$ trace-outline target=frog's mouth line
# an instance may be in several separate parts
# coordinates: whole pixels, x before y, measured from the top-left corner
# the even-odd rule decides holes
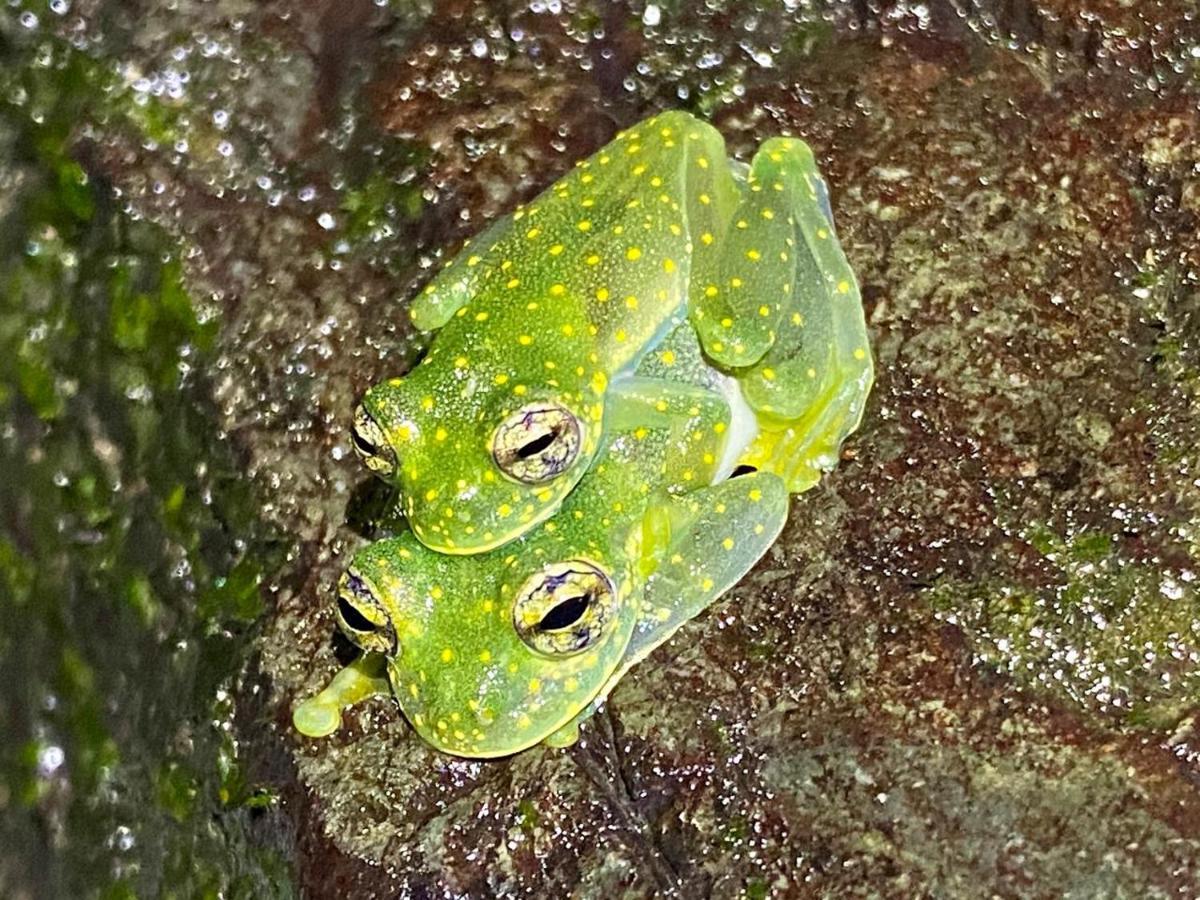
[[[336,611],[339,627],[350,640],[365,651],[381,652],[395,657],[399,650],[398,639],[394,625],[378,600],[373,586],[354,569],[350,569],[343,576],[339,584],[336,602]]]

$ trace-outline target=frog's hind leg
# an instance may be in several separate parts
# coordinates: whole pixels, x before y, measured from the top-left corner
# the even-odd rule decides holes
[[[759,471],[654,503],[647,513],[644,554],[657,560],[657,569],[647,582],[634,630],[621,663],[592,702],[573,719],[546,739],[548,746],[561,747],[572,745],[578,737],[580,724],[592,715],[625,673],[673,635],[684,624],[702,612],[745,576],[773,544],[787,520],[789,497],[787,487],[777,475]]]
[[[874,376],[862,306],[855,277],[839,244],[829,214],[828,192],[807,145],[797,139],[777,138],[765,142],[755,160],[764,159],[762,178],[768,179],[794,230],[795,279],[774,345],[758,363],[737,373],[745,399],[759,415],[760,433],[741,461],[783,476],[793,492],[805,490],[836,463],[842,441],[858,426]]]
[[[693,227],[693,266],[689,283],[689,314],[707,356],[725,368],[740,368],[754,364],[765,355],[777,339],[779,325],[793,287],[795,263],[793,227],[790,222],[785,196],[775,188],[774,163],[760,150],[742,178],[738,199],[719,215],[712,214],[710,203],[699,210],[710,218]]]

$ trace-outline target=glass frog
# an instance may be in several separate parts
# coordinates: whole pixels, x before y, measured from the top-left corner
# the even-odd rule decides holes
[[[353,445],[370,470],[398,486],[406,519],[420,542],[443,553],[470,554],[497,548],[556,514],[559,507],[594,461],[611,418],[628,419],[630,394],[644,389],[634,375],[645,358],[682,322],[690,322],[709,361],[736,378],[746,406],[759,418],[756,441],[746,450],[745,463],[770,471],[775,466],[793,492],[810,487],[834,463],[842,440],[857,426],[873,375],[858,290],[832,227],[828,193],[810,151],[799,139],[773,138],[763,144],[749,165],[728,161],[723,139],[714,128],[682,112],[666,112],[627,130],[527,205],[499,220],[466,245],[425,288],[410,308],[415,326],[434,335],[421,363],[405,376],[369,389],[355,413]],[[645,396],[632,397],[632,412],[645,408]]]
[[[654,401],[639,415],[614,423],[595,462],[553,516],[502,548],[474,555],[445,555],[429,549],[408,532],[360,550],[339,585],[336,611],[340,629],[367,654],[337,675],[326,689],[298,706],[293,719],[299,732],[318,737],[338,728],[342,708],[374,693],[392,693],[419,734],[439,750],[472,758],[508,755],[543,741],[563,746],[625,671],[736,583],[771,546],[787,517],[789,493],[781,478],[765,471],[717,481],[724,449],[703,437],[733,418],[721,393],[680,382],[672,400],[664,401],[652,376],[640,376]],[[671,491],[694,481],[692,490]]]

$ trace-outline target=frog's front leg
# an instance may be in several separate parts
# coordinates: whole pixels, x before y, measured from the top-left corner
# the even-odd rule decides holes
[[[731,404],[720,391],[688,384],[633,375],[610,386],[606,419],[613,432],[626,432],[635,440],[643,440],[652,435],[666,433],[668,448],[664,459],[662,480],[653,486],[648,482],[640,486],[644,494],[656,487],[664,488],[669,492],[687,491],[712,483],[724,465],[736,457],[755,435],[749,434],[736,435],[737,445],[731,445]],[[730,398],[740,403],[740,396],[733,390]]]
[[[322,691],[298,705],[293,712],[293,723],[297,731],[309,737],[324,737],[336,731],[341,726],[343,710],[375,695],[391,695],[390,685],[386,675],[386,657],[379,653],[366,653],[339,671]]]
[[[700,614],[748,573],[775,541],[787,520],[790,494],[783,480],[769,472],[756,472],[677,496],[665,496],[647,510],[643,553],[655,568],[640,599],[641,605],[634,631],[620,664],[597,695],[576,717],[545,740],[552,747],[566,747],[577,741],[580,723],[594,714],[623,675],[676,632],[685,623]]]

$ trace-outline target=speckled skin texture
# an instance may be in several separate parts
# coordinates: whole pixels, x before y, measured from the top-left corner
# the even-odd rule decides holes
[[[96,122],[77,148],[93,178],[115,182],[125,202],[188,241],[187,289],[221,326],[210,380],[214,412],[288,558],[263,581],[269,613],[231,690],[247,780],[277,790],[279,801],[250,819],[256,839],[285,853],[306,896],[1066,897],[1192,897],[1200,895],[1200,768],[1195,677],[1200,347],[1196,86],[1194,3],[1070,0],[821,4],[823,17],[783,13],[784,4],[662,4],[660,26],[643,25],[644,6],[586,4],[563,13],[456,0],[402,18],[364,2],[147,9],[124,44],[149,72],[181,33],[211,36],[246,68],[222,101],[237,112],[233,127],[181,158],[172,146]],[[417,355],[399,304],[418,293],[442,252],[541,191],[626,126],[680,103],[699,105],[743,161],[770,135],[793,134],[810,144],[830,185],[839,238],[860,280],[879,376],[862,424],[833,474],[795,502],[789,526],[756,572],[624,677],[570,751],[534,749],[498,762],[456,761],[427,747],[382,699],[351,712],[342,732],[320,744],[293,737],[289,710],[340,667],[328,594],[356,549],[378,536],[368,478],[346,442],[350,411],[363,391],[407,368]],[[416,200],[373,192],[382,157]],[[262,173],[290,189],[274,207],[253,179]],[[89,3],[72,8],[95,31],[105,22]],[[237,164],[209,150],[231,139]],[[218,809],[213,828],[244,814]]]
[[[424,546],[410,531],[375,543],[357,553],[339,586],[336,608],[340,631],[365,652],[385,657],[388,684],[378,677],[381,666],[369,660],[353,662],[320,692],[297,707],[293,719],[299,732],[323,738],[341,725],[341,710],[375,693],[391,693],[420,735],[434,747],[459,756],[488,758],[513,754],[542,741],[566,747],[625,672],[721,596],[761,559],[786,522],[789,491],[784,481],[769,471],[728,477],[720,470],[732,412],[715,385],[722,378],[702,356],[695,331],[684,321],[645,359],[611,413],[601,452],[555,514],[498,549],[478,554],[443,554]]]
[[[787,137],[766,140],[746,171],[731,168],[720,133],[685,112],[667,112],[627,129],[543,193],[470,240],[414,300],[410,315],[419,330],[436,331],[427,354],[413,372],[371,388],[362,401],[355,443],[369,468],[397,485],[406,519],[418,539],[440,552],[475,553],[502,545],[552,515],[592,462],[605,426],[605,410],[624,377],[679,324],[689,317],[710,360],[737,376],[747,401],[762,418],[764,433],[747,452],[745,463],[784,475],[793,491],[803,491],[835,463],[840,444],[859,422],[871,379],[871,364],[857,285],[834,235],[826,189],[807,145]],[[551,442],[535,455],[549,458],[532,478],[514,473],[497,454],[502,425],[549,409],[570,420],[570,440],[527,425],[524,430]]]

